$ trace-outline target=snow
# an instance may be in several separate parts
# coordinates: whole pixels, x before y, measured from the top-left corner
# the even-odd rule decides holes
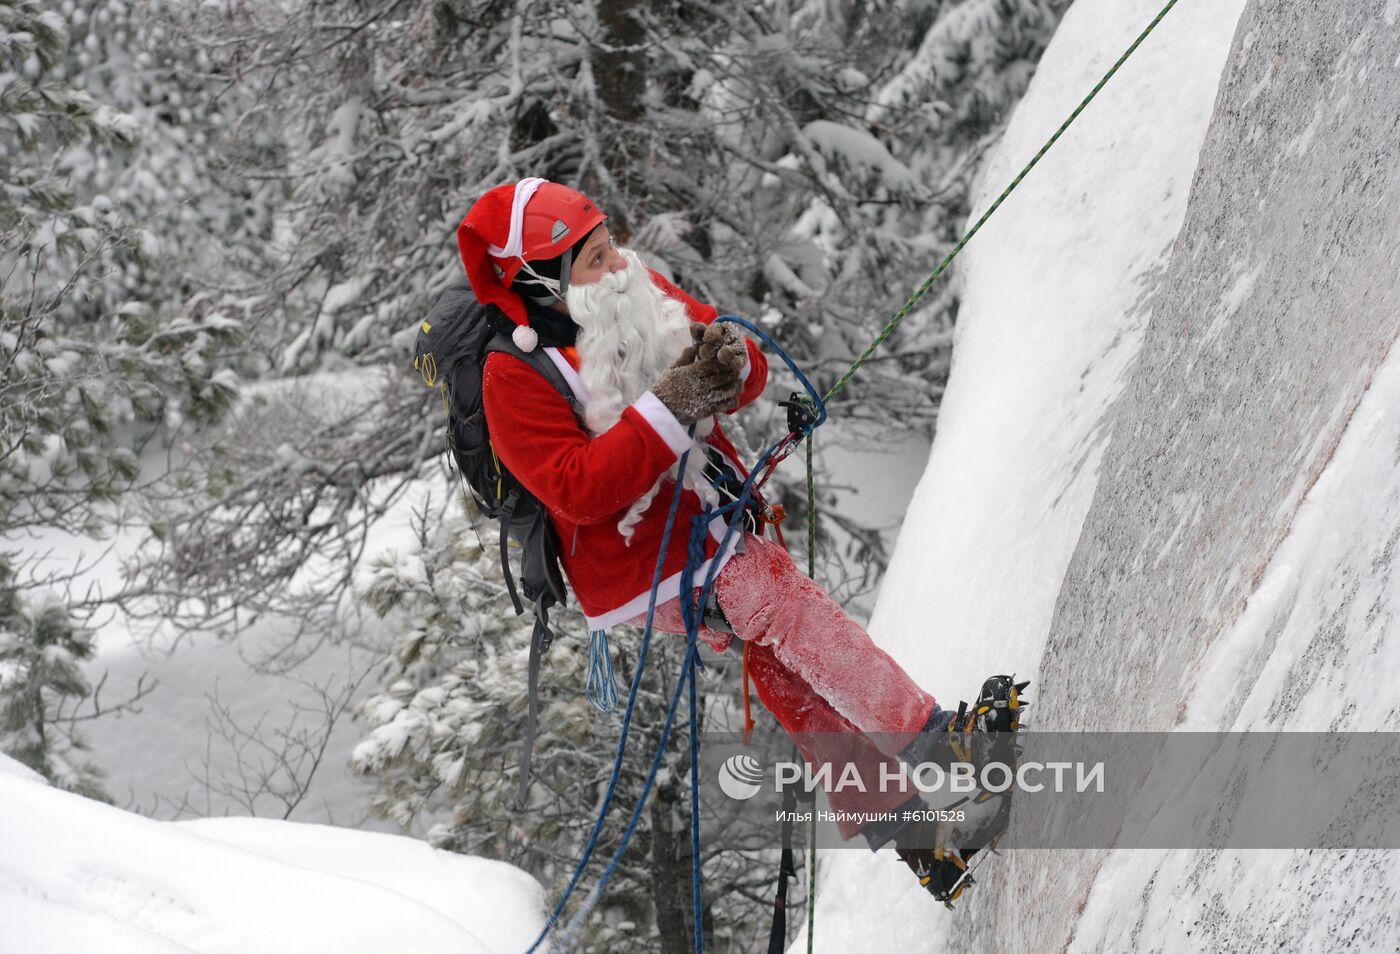
[[[1034,679],[1061,584],[1094,494],[1101,459],[1112,430],[1114,404],[1130,378],[1163,271],[1186,213],[1188,193],[1243,0],[1178,6],[972,242],[959,260],[964,286],[952,372],[927,468],[915,492],[870,624],[871,635],[923,685],[947,703],[968,696],[987,674],[1011,669]],[[815,946],[820,951],[871,950],[1018,949],[1015,932],[967,935],[977,915],[948,920],[890,855],[843,850],[822,855]],[[1081,0],[1069,9],[982,178],[976,215],[989,204],[1161,7],[1153,0]],[[870,897],[889,899],[879,917],[870,916]],[[984,901],[1005,882],[997,876],[983,886]],[[1025,896],[1018,893],[1006,912],[1023,911]],[[805,950],[805,933],[798,933],[790,950]],[[1022,938],[1021,949],[1045,946]]]
[[[1031,727],[1393,731],[1400,720],[1400,695],[1383,677],[1400,667],[1400,583],[1391,572],[1400,526],[1400,350],[1393,347],[1400,319],[1400,176],[1392,171],[1400,1],[1296,5],[1276,0],[1190,0],[1180,4],[963,254],[956,359],[928,464],[917,487],[869,628],[875,639],[945,703],[967,696],[988,673],[1009,670],[1036,680]],[[520,951],[538,934],[544,897],[534,880],[507,865],[437,852],[414,839],[261,818],[156,821],[51,789],[20,764],[0,755],[0,918],[6,951],[190,952],[323,950]],[[826,852],[817,911],[817,950],[1050,950],[1393,949],[1400,867],[1387,852],[1015,852],[997,863],[952,916],[933,904],[889,853]],[[88,731],[117,800],[164,814],[228,814],[241,806],[198,785],[213,699],[242,724],[280,724],[316,699],[315,686],[352,687],[384,654],[359,648],[323,649],[289,677],[248,667],[278,646],[278,620],[263,620],[236,645],[196,636],[170,657],[144,655],[123,630],[104,629],[90,676],[110,669],[109,700],[149,670],[162,684],[138,712],[94,723]],[[980,182],[980,213],[1158,9],[1161,0],[1077,0],[1067,15]],[[328,745],[317,784],[292,817],[364,824],[365,789],[343,767],[357,736],[347,719]],[[818,153],[915,184],[881,144],[852,130],[815,122],[804,131]],[[818,448],[837,469],[873,468],[861,506],[879,508],[902,492],[917,445],[881,467],[839,438]],[[934,36],[870,109],[880,119],[956,64],[934,54],[948,45]],[[329,184],[347,185],[363,103],[351,97],[332,118],[319,159],[334,167]],[[378,550],[408,543],[407,516],[425,490],[416,487],[374,537]],[[361,298],[364,278],[325,291],[323,334]],[[341,399],[373,395],[361,377],[336,372],[303,383],[335,382]],[[717,107],[734,91],[698,72],[694,84]],[[967,3],[944,31],[955,34],[989,3]],[[113,592],[120,539],[114,556],[90,575]],[[237,768],[232,751],[208,751],[214,775]],[[481,118],[469,110],[438,133],[449,139]],[[798,288],[803,280],[784,264],[779,282]],[[179,798],[184,780],[206,800]]]
[[[1237,623],[1213,645],[1198,666],[1181,729],[1191,731],[1242,731],[1395,730],[1397,721],[1394,693],[1376,684],[1375,674],[1400,670],[1400,641],[1388,638],[1400,616],[1400,582],[1390,564],[1400,522],[1400,483],[1395,480],[1395,450],[1400,440],[1400,349],[1393,349],[1352,418],[1332,460],[1300,508],[1289,533]],[[1212,852],[1119,851],[1110,856],[1095,881],[1071,951],[1120,950],[1136,932],[1153,939],[1159,950],[1192,950],[1241,931],[1272,938],[1292,949],[1329,946],[1344,938],[1350,950],[1393,950],[1395,897],[1400,896],[1400,868],[1390,850],[1338,852],[1232,851]],[[1186,882],[1198,885],[1191,893],[1178,890]]]
[[[522,951],[543,926],[543,891],[529,876],[507,865],[440,852],[410,838],[258,819],[212,820],[180,824],[155,821],[53,789],[16,771],[14,762],[0,755],[0,845],[0,924],[5,925],[4,948],[29,954],[67,954],[76,950],[121,954],[249,954],[295,950],[303,954],[409,950],[423,954],[486,954]]]
[[[871,621],[871,634],[941,699],[965,698],[988,673],[1010,669],[1036,680],[1030,728],[1392,732],[1400,721],[1400,695],[1385,677],[1399,662],[1400,587],[1391,570],[1400,532],[1400,348],[1400,181],[1390,160],[1400,63],[1394,8],[1355,0],[1312,7],[1257,0],[1179,5],[967,250],[957,348],[939,431]],[[1235,948],[1393,950],[1400,867],[1391,851],[1014,851],[997,860],[953,916],[933,905],[892,857],[829,851],[818,884],[816,950],[1209,951]],[[1067,14],[983,179],[984,206],[1160,5],[1081,0]],[[869,898],[891,899],[872,917]]]
[[[332,286],[326,293],[321,305],[322,314],[332,314],[339,311],[348,309],[356,305],[364,291],[372,283],[372,276],[361,276]]]
[[[1093,724],[1089,700],[1111,684],[1150,683],[1133,712],[1141,726],[1267,731],[1394,731],[1400,721],[1400,695],[1384,677],[1400,651],[1392,637],[1399,607],[1392,567],[1400,509],[1397,505],[1396,337],[1400,332],[1400,183],[1391,160],[1400,37],[1382,25],[1376,4],[1353,2],[1307,8],[1303,16],[1282,15],[1279,3],[1256,2],[1239,27],[1253,38],[1232,55],[1187,212],[1079,547],[1068,569],[1043,667],[1051,718],[1061,725]],[[1059,866],[1059,876],[1078,882],[1098,868],[1070,949],[1115,949],[1129,943],[1158,950],[1215,949],[1244,936],[1263,948],[1393,950],[1400,869],[1392,851],[1089,853]],[[1196,320],[1231,291],[1242,273],[1255,276],[1236,302],[1229,335],[1214,334]],[[1163,547],[1168,500],[1199,500],[1189,522]],[[1162,553],[1151,573],[1123,573],[1148,548]],[[1093,667],[1068,667],[1070,646],[1096,660]]]
[[[85,667],[92,682],[108,673],[103,699],[109,704],[128,697],[142,676],[155,687],[136,709],[85,724],[82,730],[92,745],[92,757],[105,771],[104,787],[119,804],[161,818],[249,813],[283,815],[289,806],[271,791],[249,799],[238,790],[278,763],[274,756],[249,743],[248,733],[257,725],[271,743],[281,733],[314,745],[322,739],[324,705],[349,707],[374,688],[381,655],[351,646],[325,646],[301,661],[293,657],[286,672],[254,663],[272,657],[286,642],[274,620],[255,624],[234,643],[203,633],[182,639],[167,651],[150,651],[119,626],[109,625],[99,637],[98,659]],[[319,766],[291,817],[298,820],[386,828],[390,824],[367,817],[370,785],[349,773],[348,756],[364,729],[343,709],[331,728]],[[309,775],[310,759],[300,763],[302,777]],[[279,790],[290,793],[293,787],[282,783]]]
[[[36,772],[7,755],[0,753],[0,776],[8,776],[33,781],[42,782],[43,778]]]
[[[273,764],[272,754],[259,751],[241,731],[259,724],[265,733],[283,732],[317,742],[325,703],[343,703],[307,791],[290,815],[293,820],[396,831],[391,821],[369,817],[368,802],[373,787],[349,770],[350,753],[364,736],[364,724],[352,720],[353,706],[376,689],[388,656],[377,620],[365,619],[352,644],[320,646],[314,653],[288,646],[288,622],[269,617],[248,624],[234,642],[208,632],[174,637],[163,630],[135,632],[118,613],[99,618],[94,658],[82,668],[92,685],[106,678],[101,699],[109,707],[131,696],[141,678],[155,688],[132,710],[84,723],[80,730],[92,747],[89,756],[104,772],[104,788],[120,806],[165,819],[252,813],[280,817],[288,810],[284,801],[267,791],[250,801],[239,789]],[[83,567],[73,590],[113,595],[122,589],[121,563],[133,556],[141,536],[135,529],[118,532],[100,553],[91,541],[50,530],[14,542],[35,559],[38,571],[57,572]],[[319,406],[351,407],[373,400],[379,385],[370,372],[319,373],[276,385],[251,383],[242,388],[241,401],[283,402],[302,408],[314,394]],[[422,508],[431,484],[425,480],[411,490],[374,529],[362,559],[361,568],[387,550],[412,547],[411,513]],[[145,477],[154,476],[166,463],[164,451],[151,446],[143,459]],[[309,578],[324,570],[324,562],[311,560],[304,569]]]
[[[878,139],[858,129],[826,120],[816,120],[803,127],[802,134],[822,155],[840,159],[852,167],[866,170],[878,180],[900,188],[918,191],[920,184],[913,172],[894,157]]]
[[[1156,281],[1184,216],[1188,189],[1239,3],[1182,6],[1169,17],[971,244],[960,261],[965,287],[953,371],[928,467],[915,493],[871,627],[934,692],[950,700],[966,693],[994,668],[1037,656],[1062,576],[1093,493],[1098,461],[1110,432],[1109,411],[1126,382],[1142,339]],[[985,174],[979,213],[1155,12],[1152,3],[1080,4],[1071,8]],[[925,649],[941,632],[954,636],[962,650],[952,658]],[[937,633],[908,623],[937,618]]]

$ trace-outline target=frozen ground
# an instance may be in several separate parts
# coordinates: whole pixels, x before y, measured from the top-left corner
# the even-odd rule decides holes
[[[1384,680],[1400,651],[1392,635],[1400,599],[1390,571],[1400,530],[1400,355],[1386,362],[1400,326],[1400,181],[1393,161],[1400,101],[1400,3],[1310,4],[1183,1],[967,252],[959,344],[940,430],[872,620],[872,633],[934,691],[950,699],[970,692],[985,674],[1011,667],[1038,680],[1033,728],[1394,730],[1398,695]],[[1164,951],[1283,949],[1394,950],[1400,863],[1393,852],[1019,852],[999,862],[955,915],[930,904],[892,858],[829,852],[819,886],[817,950]],[[986,203],[1160,5],[1155,1],[1079,0],[1067,15],[985,178]]]
[[[412,951],[418,954],[513,954],[526,948],[543,924],[542,891],[531,877],[508,865],[436,851],[419,841],[404,837],[258,819],[223,819],[184,823],[160,822],[52,789],[15,761],[0,755],[0,908],[0,948],[18,954],[68,954],[75,951],[100,951],[104,954],[271,954],[295,950],[301,954],[344,954],[349,951]]]

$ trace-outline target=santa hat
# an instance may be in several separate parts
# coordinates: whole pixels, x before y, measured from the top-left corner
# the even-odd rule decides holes
[[[481,303],[496,305],[516,326],[511,339],[521,351],[530,352],[538,345],[538,334],[531,328],[524,300],[510,287],[526,262],[549,260],[566,253],[606,218],[586,197],[571,188],[539,178],[525,178],[515,184],[499,186],[486,192],[470,209],[457,230],[458,247],[475,296]]]

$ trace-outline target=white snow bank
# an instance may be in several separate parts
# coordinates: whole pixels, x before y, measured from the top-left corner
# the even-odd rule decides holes
[[[178,825],[199,835],[278,861],[335,876],[356,879],[408,897],[439,912],[479,938],[491,951],[522,952],[537,936],[543,920],[535,918],[502,917],[503,913],[535,910],[542,902],[541,887],[529,874],[507,863],[436,850],[423,841],[392,835],[311,824],[296,824],[294,838],[288,838],[286,822],[252,818],[225,818],[184,821]]]
[[[299,954],[412,951],[416,954],[499,954],[523,950],[543,926],[542,890],[531,878],[509,866],[437,852],[412,839],[281,822],[220,820],[180,825],[155,821],[56,790],[13,771],[14,762],[0,759],[0,913],[4,950],[33,954],[61,954],[90,950],[113,954],[258,954],[296,950]]]

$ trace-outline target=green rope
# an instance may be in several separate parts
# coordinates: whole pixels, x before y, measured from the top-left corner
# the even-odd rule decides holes
[[[808,574],[809,578],[815,579],[815,560],[817,529],[817,506],[815,492],[813,454],[814,432],[807,436],[806,445],[808,514]]]
[[[850,380],[911,311],[961,251],[1097,95],[1179,0],[1169,0],[1166,4],[1032,158],[945,257],[931,274],[884,327],[876,338],[825,395],[823,400],[828,403],[843,390]],[[814,435],[808,433],[806,443],[808,517],[808,576],[814,579],[817,529],[817,506],[814,481],[813,450]],[[807,925],[807,954],[813,954],[814,944],[816,850],[815,810],[809,828]]]
[[[823,400],[829,403],[890,335],[943,273],[958,254],[1089,104],[1179,0],[1169,0],[1166,4],[1034,156],[946,256],[932,273],[885,326],[874,340],[828,392]]]

